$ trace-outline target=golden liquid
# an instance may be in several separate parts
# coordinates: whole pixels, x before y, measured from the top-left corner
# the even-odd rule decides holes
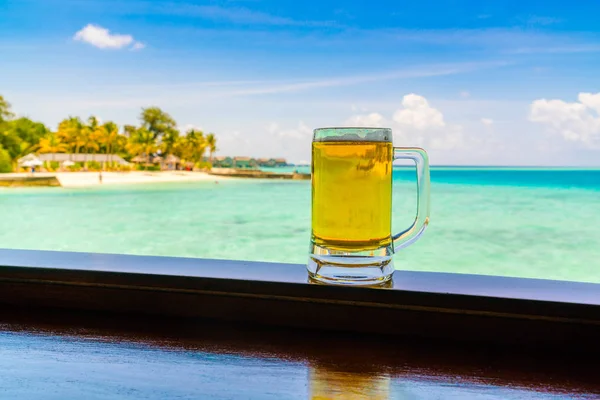
[[[391,241],[392,144],[388,142],[368,142],[329,141],[312,143],[312,232],[315,244],[343,251],[353,251],[372,250],[389,245]]]

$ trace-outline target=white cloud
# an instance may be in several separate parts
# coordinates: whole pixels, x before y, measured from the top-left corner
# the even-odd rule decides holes
[[[160,6],[156,9],[162,14],[169,14],[182,15],[232,23],[236,24],[251,25],[293,26],[338,26],[336,22],[330,21],[295,20],[290,18],[274,15],[241,7],[225,7],[213,5],[176,4],[172,3],[171,4]]]
[[[352,116],[344,122],[344,126],[354,126],[387,127],[392,128],[395,144],[405,146],[419,146],[438,151],[451,150],[465,145],[464,135],[462,126],[455,124],[447,125],[442,112],[431,106],[425,97],[415,94],[408,94],[403,97],[401,108],[394,112],[392,119],[385,118],[382,114],[375,112],[367,114],[360,114]]]
[[[203,128],[197,125],[191,124],[187,124],[185,125],[177,127],[181,134],[187,134],[187,132],[193,129],[194,130],[200,131],[204,132]]]
[[[422,96],[414,94],[408,94],[403,97],[402,104],[404,108],[399,110],[394,113],[393,118],[394,121],[402,125],[407,125],[415,128],[419,130],[424,130],[430,128],[444,127],[445,125],[444,119],[442,113],[429,105],[428,101]]]
[[[219,150],[219,154],[230,156],[257,156],[254,150],[257,148],[257,143],[253,143],[246,134],[237,130],[220,132],[218,132],[217,137]]]
[[[100,26],[92,24],[88,24],[74,35],[73,39],[77,41],[81,41],[102,49],[120,49],[133,44],[132,49],[137,50],[141,49],[146,46],[139,42],[134,42],[134,38],[130,35],[116,34],[111,34],[109,30]]]
[[[475,143],[474,138],[466,138],[463,129],[462,125],[454,125],[445,131],[430,135],[431,137],[424,139],[430,139],[422,146],[438,152],[454,150],[462,148],[470,148]]]
[[[508,54],[537,53],[571,53],[596,52],[600,51],[600,45],[597,39],[583,32],[563,32],[534,29],[528,29],[521,27],[516,26],[508,28],[453,29],[389,29],[359,30],[360,36],[351,37],[355,42],[362,41],[368,43],[372,41],[380,41],[392,38],[404,44],[411,42],[448,46],[455,50],[461,48],[485,49]]]
[[[267,131],[272,134],[276,134],[279,130],[280,129],[279,124],[275,122],[271,122],[267,127]]]
[[[568,45],[558,46],[546,45],[548,46],[526,47],[521,47],[512,49],[507,53],[518,54],[539,54],[582,53],[595,53],[600,52],[600,45],[594,44],[570,44]]]
[[[462,91],[458,93],[461,98],[469,98],[470,96],[470,92],[466,91]]]
[[[256,87],[223,93],[223,95],[228,96],[260,95],[302,91],[316,89],[334,87],[351,86],[375,82],[405,79],[452,75],[461,74],[483,69],[508,66],[510,64],[502,61],[500,62],[482,62],[429,65],[424,65],[417,67],[396,70],[369,75],[362,75],[321,79],[299,82],[292,82],[260,87]]]
[[[131,50],[140,50],[145,48],[146,47],[144,43],[139,42],[135,42],[131,48]]]
[[[313,132],[311,128],[301,121],[299,123],[297,128],[287,129],[282,129],[276,122],[272,122],[268,125],[267,130],[268,132],[281,138],[290,138],[304,140],[311,140]]]
[[[530,25],[549,25],[558,23],[562,21],[561,19],[553,17],[543,16],[532,15],[524,21]]]
[[[346,120],[344,124],[345,126],[354,127],[382,127],[383,125],[384,119],[382,115],[374,112],[369,114],[363,115],[355,115]]]
[[[564,140],[572,142],[579,142],[584,146],[590,148],[600,148],[600,93],[580,93],[577,102],[567,102],[556,99],[552,100],[542,99],[535,100],[530,107],[529,120],[538,123],[546,125],[551,132],[561,135]]]
[[[580,93],[578,97],[579,101],[586,106],[594,110],[599,114],[600,114],[600,92],[595,94],[589,93]]]
[[[256,127],[248,131],[243,134],[239,132],[227,133],[218,133],[218,139],[220,144],[221,154],[234,155],[250,155],[254,157],[285,157],[288,161],[296,163],[300,160],[310,159],[313,128],[303,121],[298,122],[296,125],[287,123],[282,124],[274,121],[265,125]]]
[[[554,165],[564,163],[564,159],[558,160],[557,155],[563,154],[565,159],[572,159],[572,153],[554,145],[553,141],[546,140],[540,129],[529,126],[525,120],[516,120],[510,116],[523,111],[527,103],[510,104],[510,115],[495,102],[488,103],[462,100],[448,101],[437,100],[434,106],[427,98],[413,93],[403,97],[402,106],[395,111],[384,113],[374,112],[354,115],[344,121],[344,125],[355,125],[361,121],[365,125],[374,125],[391,128],[394,135],[394,145],[405,147],[422,147],[428,151],[432,165]],[[482,117],[485,115],[497,117],[504,122],[497,126],[496,118]],[[591,104],[595,104],[595,98],[585,98]],[[582,159],[576,162],[581,165],[590,162]],[[496,129],[482,129],[491,124]],[[480,114],[479,118],[472,118],[474,113]],[[544,144],[550,145],[545,149],[541,149]],[[522,135],[525,130],[528,134]]]
[[[78,101],[73,101],[77,107],[112,107],[116,108],[129,107],[141,107],[150,104],[166,104],[170,107],[187,107],[191,104],[203,104],[211,99],[240,98],[253,96],[274,95],[285,93],[302,93],[323,91],[333,87],[348,87],[364,85],[374,82],[433,77],[466,73],[477,70],[504,66],[507,63],[489,62],[480,63],[458,63],[441,65],[437,64],[430,65],[424,64],[402,69],[365,75],[350,75],[342,77],[326,77],[299,79],[287,81],[269,80],[240,80],[206,81],[166,83],[155,83],[131,85],[120,83],[102,96],[96,92],[93,97],[88,97],[88,93],[83,94],[86,98],[84,102]],[[365,112],[368,108],[363,105],[354,105],[353,112]],[[210,87],[210,90],[200,90],[205,87]],[[70,102],[74,96],[69,96]]]
[[[196,15],[215,20],[226,20],[234,23],[247,24],[281,25],[294,25],[295,21],[291,19],[272,15],[243,8],[226,8],[218,6],[191,6],[188,11],[192,11]]]
[[[351,111],[355,112],[359,111],[362,112],[366,112],[368,108],[361,106],[360,107],[354,104],[352,104],[351,107]]]

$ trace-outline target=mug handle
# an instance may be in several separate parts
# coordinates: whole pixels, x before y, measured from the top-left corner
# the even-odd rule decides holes
[[[406,159],[414,161],[416,166],[417,182],[417,210],[415,219],[412,225],[407,229],[393,236],[394,252],[410,245],[419,239],[429,223],[430,211],[430,176],[428,155],[425,150],[418,148],[403,148],[395,147],[394,150],[393,160]]]

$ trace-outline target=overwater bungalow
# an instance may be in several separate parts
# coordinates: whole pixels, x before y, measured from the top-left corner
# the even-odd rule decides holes
[[[256,160],[252,158],[248,157],[234,157],[233,160],[233,167],[235,168],[250,169],[256,168],[257,166]]]
[[[221,168],[229,168],[233,167],[233,159],[230,157],[223,156],[219,156],[214,158],[212,164],[214,167]]]
[[[271,160],[274,162],[274,166],[279,167],[284,167],[288,165],[287,162],[285,158],[276,158]]]
[[[213,167],[218,168],[229,168],[252,169],[259,167],[279,167],[288,165],[284,158],[257,158],[257,159],[249,157],[230,157],[220,156],[214,158],[212,162]]]

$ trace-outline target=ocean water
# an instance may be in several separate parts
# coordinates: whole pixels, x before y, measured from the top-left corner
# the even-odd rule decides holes
[[[59,188],[0,189],[0,248],[14,248],[271,261],[306,263],[310,226],[310,183],[306,181],[276,181],[232,180],[216,184],[212,182],[175,183],[71,189]],[[420,240],[395,256],[396,269],[468,273],[595,282],[600,282],[600,170],[555,169],[433,168],[432,173],[432,204],[431,225]],[[400,168],[394,172],[394,231],[400,231],[411,223],[415,209],[414,171]]]

